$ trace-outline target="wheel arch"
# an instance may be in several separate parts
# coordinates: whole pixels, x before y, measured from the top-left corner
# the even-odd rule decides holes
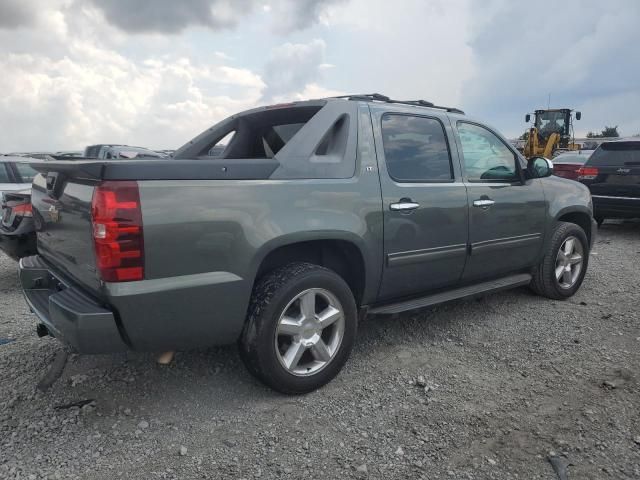
[[[584,231],[587,237],[590,246],[594,243],[592,242],[593,236],[593,225],[591,212],[587,209],[582,210],[573,210],[563,211],[557,216],[556,221],[561,222],[573,223],[581,227]]]
[[[349,286],[354,295],[357,306],[361,305],[368,297],[371,286],[367,279],[366,263],[362,244],[355,236],[345,235],[315,235],[289,236],[272,241],[260,249],[253,267],[253,285],[266,274],[281,266],[294,262],[305,262],[317,264],[330,269],[342,277]]]

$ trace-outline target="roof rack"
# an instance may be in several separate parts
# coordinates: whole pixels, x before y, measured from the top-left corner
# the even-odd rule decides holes
[[[444,110],[451,113],[455,113],[464,115],[464,111],[457,108],[441,106],[436,105],[431,102],[424,100],[394,100],[387,96],[377,93],[370,94],[354,94],[338,96],[331,98],[343,98],[348,100],[365,101],[378,101],[388,103],[400,104],[425,107]]]

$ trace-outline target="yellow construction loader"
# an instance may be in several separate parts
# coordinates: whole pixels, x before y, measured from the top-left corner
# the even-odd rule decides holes
[[[549,109],[545,110],[536,110],[534,114],[534,122],[530,129],[527,141],[523,151],[524,155],[528,158],[539,156],[551,159],[557,152],[573,150],[579,150],[579,146],[575,144],[574,138],[573,121],[573,110],[569,109]],[[575,114],[576,121],[581,119],[581,112],[577,111]],[[531,114],[527,114],[525,120],[528,124],[531,120]]]

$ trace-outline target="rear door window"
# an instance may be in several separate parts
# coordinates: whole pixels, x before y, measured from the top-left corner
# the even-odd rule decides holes
[[[603,143],[592,155],[589,159],[588,165],[599,166],[640,166],[640,141],[635,142],[619,142]]]
[[[398,182],[449,182],[453,180],[453,174],[450,154],[443,126],[439,120],[432,118],[399,114],[385,114],[382,118],[382,135],[386,165],[390,177]]]

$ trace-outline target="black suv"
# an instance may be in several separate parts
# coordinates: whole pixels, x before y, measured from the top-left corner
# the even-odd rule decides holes
[[[602,143],[579,171],[578,179],[590,189],[592,195],[594,207],[594,216],[599,225],[607,218],[631,218],[640,217],[640,138],[630,140],[621,140]]]

